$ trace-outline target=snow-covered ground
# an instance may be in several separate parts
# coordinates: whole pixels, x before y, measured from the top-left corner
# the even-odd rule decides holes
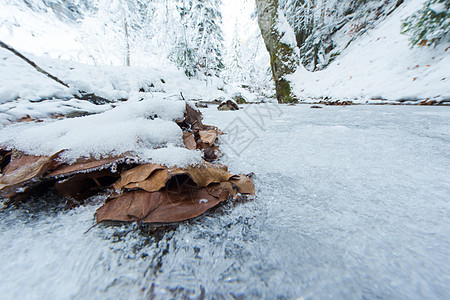
[[[350,100],[361,103],[370,102],[374,103],[399,101],[410,101],[414,102],[427,99],[439,101],[450,101],[450,89],[449,78],[450,63],[449,42],[444,42],[437,47],[410,47],[408,36],[400,34],[402,19],[411,15],[424,5],[422,0],[407,1],[373,29],[369,29],[366,33],[350,44],[341,54],[327,69],[312,73],[301,67],[290,78],[294,84],[293,92],[302,100],[309,100],[322,97],[327,97],[337,100]]]
[[[259,96],[235,85],[225,84],[220,78],[212,77],[203,80],[197,79],[188,79],[182,71],[173,67],[131,67],[109,66],[95,66],[69,61],[36,56],[25,52],[23,54],[34,62],[40,67],[68,84],[70,89],[52,80],[40,73],[34,68],[8,50],[0,48],[0,128],[9,123],[28,116],[35,119],[49,118],[56,115],[66,114],[74,111],[101,112],[112,108],[111,104],[101,105],[94,105],[86,101],[80,101],[72,97],[80,91],[94,93],[98,96],[111,100],[117,100],[144,97],[174,99],[181,99],[180,92],[189,100],[202,99],[200,100],[230,99],[237,94],[241,94],[251,101],[257,101]],[[118,106],[120,102],[113,105]]]
[[[101,201],[72,210],[61,210],[48,196],[34,204],[21,204],[20,208],[0,211],[0,293],[3,299],[23,299],[150,298],[165,299],[170,297],[211,298],[343,298],[450,299],[450,246],[449,205],[450,185],[450,110],[446,107],[363,106],[311,108],[307,105],[287,106],[251,106],[237,112],[218,112],[214,106],[204,110],[205,123],[220,126],[227,135],[222,136],[223,162],[235,173],[255,172],[257,200],[222,209],[193,221],[183,223],[168,232],[151,235],[142,233],[133,225],[118,227],[98,226],[85,233],[94,223],[93,214]]]

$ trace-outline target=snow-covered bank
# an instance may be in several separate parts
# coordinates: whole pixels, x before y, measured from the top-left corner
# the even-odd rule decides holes
[[[19,209],[0,211],[0,282],[0,293],[3,299],[25,298],[30,299],[54,298],[63,299],[109,298],[145,299],[189,298],[325,298],[448,299],[450,295],[448,262],[450,258],[449,203],[450,183],[448,173],[450,142],[450,110],[446,107],[422,107],[372,106],[326,107],[320,110],[310,109],[308,105],[272,107],[272,118],[264,119],[263,126],[255,108],[234,112],[219,112],[213,107],[204,110],[205,122],[221,127],[225,132],[222,148],[227,156],[221,161],[230,166],[231,172],[255,172],[258,191],[256,200],[184,223],[172,230],[154,237],[139,233],[133,225],[118,227],[98,226],[83,234],[94,222],[92,215],[97,207],[96,203],[69,211],[48,204],[49,198],[33,205],[23,204]],[[242,150],[240,142],[247,146]]]
[[[19,98],[19,100],[38,100],[42,98],[66,98],[78,90],[95,93],[99,96],[112,100],[123,98],[128,98],[139,91],[165,94],[165,96],[178,95],[181,91],[187,97],[192,99],[199,98],[213,98],[228,95],[219,89],[225,89],[224,83],[215,76],[204,80],[190,79],[181,71],[172,66],[163,69],[158,67],[145,67],[95,66],[64,60],[46,58],[24,53],[29,59],[35,62],[42,68],[70,85],[73,89],[69,90],[63,86],[56,83],[37,71],[25,62],[7,50],[0,48],[0,104]],[[234,89],[228,85],[227,89]]]
[[[73,161],[81,157],[93,157],[118,156],[125,153],[129,153],[145,160],[152,160],[163,164],[184,166],[198,163],[201,159],[201,153],[197,151],[191,151],[184,149],[182,129],[174,122],[183,118],[185,111],[185,101],[154,99],[148,96],[131,99],[126,103],[118,107],[99,114],[81,117],[57,120],[50,120],[38,123],[32,122],[24,122],[11,125],[0,131],[0,145],[13,147],[28,154],[43,156],[48,156],[67,148],[62,157],[65,161]]]
[[[202,79],[190,79],[180,70],[169,66],[165,68],[153,67],[97,66],[89,65],[66,60],[53,59],[22,53],[40,67],[68,84],[71,88],[61,85],[47,77],[8,50],[0,48],[0,127],[23,118],[39,119],[62,115],[77,111],[96,113],[104,111],[121,104],[120,100],[114,104],[97,105],[72,98],[80,91],[94,93],[98,96],[114,101],[118,100],[143,97],[180,99],[181,92],[187,100],[201,100],[230,99],[237,94],[242,94],[250,101],[255,101],[259,96],[240,87],[227,84],[217,77],[210,77]]]
[[[408,37],[401,34],[401,20],[418,10],[423,4],[423,0],[415,0],[406,2],[384,20],[348,46],[334,62],[325,70],[312,73],[301,67],[289,78],[294,84],[293,92],[302,100],[310,100],[327,97],[336,100],[349,100],[360,103],[376,103],[394,101],[413,101],[429,99],[439,101],[450,101],[450,86],[449,82],[450,58],[449,45],[447,41],[435,48],[431,47],[422,47],[410,48]]]

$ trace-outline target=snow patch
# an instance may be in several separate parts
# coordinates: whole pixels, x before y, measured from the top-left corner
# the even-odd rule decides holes
[[[293,49],[297,48],[297,44],[294,31],[293,30],[285,16],[283,11],[280,9],[278,9],[278,18],[276,26],[277,30],[281,37],[280,42],[284,44],[288,45]]]
[[[54,121],[50,120],[39,123],[22,123],[11,125],[0,131],[0,144],[19,149],[29,154],[38,155],[50,155],[64,149],[68,150],[62,154],[63,160],[70,162],[80,157],[91,157],[99,158],[103,156],[121,155],[125,153],[136,156],[141,159],[169,165],[189,165],[200,161],[201,153],[197,151],[191,151],[183,148],[182,131],[174,121],[183,117],[185,109],[185,101],[169,100],[147,96],[142,99],[137,97],[111,110],[95,115]]]
[[[444,2],[436,2],[438,3],[434,3],[429,6],[430,10],[432,10],[434,13],[439,14],[443,13],[447,11],[447,8]]]

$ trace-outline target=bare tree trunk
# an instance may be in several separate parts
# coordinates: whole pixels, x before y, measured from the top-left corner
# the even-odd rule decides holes
[[[125,16],[124,17],[124,28],[125,32],[126,46],[126,65],[129,66],[131,65],[131,56],[130,45],[129,38],[128,23]]]
[[[294,45],[287,44],[283,38],[284,35],[289,33],[281,31],[278,27],[279,13],[283,13],[278,8],[278,0],[256,0],[256,4],[258,15],[258,23],[267,49],[270,55],[270,60],[273,79],[275,84],[278,103],[286,103],[294,101],[291,94],[291,84],[286,78],[286,76],[295,72],[299,63],[299,58]]]

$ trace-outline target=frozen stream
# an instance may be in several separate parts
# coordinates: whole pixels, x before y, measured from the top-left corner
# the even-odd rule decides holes
[[[0,212],[0,299],[82,299],[103,298],[132,299],[165,298],[218,299],[263,298],[267,299],[328,298],[355,299],[450,299],[450,107],[374,106],[328,107],[312,110],[309,105],[287,106],[250,106],[240,112],[219,112],[214,107],[204,110],[205,123],[219,126],[228,134],[222,137],[225,156],[222,160],[233,173],[254,172],[257,189],[257,200],[229,207],[150,237],[132,225],[120,227],[98,226],[83,234],[94,223],[93,215],[98,204],[66,211],[50,203],[27,204],[18,209]]]

